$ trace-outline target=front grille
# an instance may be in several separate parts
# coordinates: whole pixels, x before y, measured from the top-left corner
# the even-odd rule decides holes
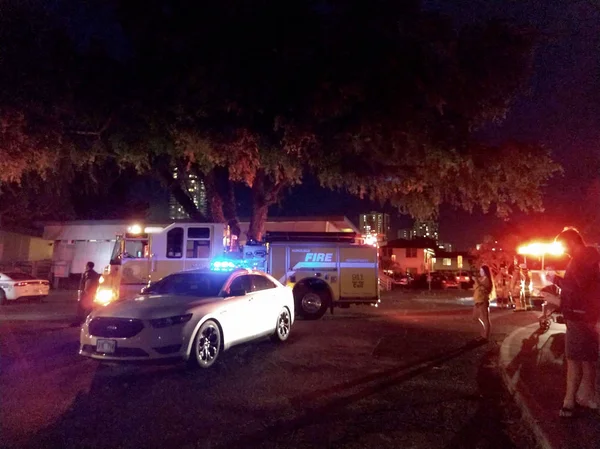
[[[117,346],[114,353],[110,354],[106,354],[97,352],[95,347],[91,345],[83,345],[82,350],[85,354],[105,355],[117,357],[149,357],[149,354],[145,351],[139,348],[120,348]]]
[[[89,325],[89,331],[90,335],[98,337],[117,338],[129,338],[138,334],[144,328],[143,321],[136,319],[116,318],[100,317],[92,319]]]
[[[157,347],[153,348],[155,351],[162,355],[164,355],[178,352],[181,348],[182,344],[176,344],[174,345],[165,346],[161,347]]]

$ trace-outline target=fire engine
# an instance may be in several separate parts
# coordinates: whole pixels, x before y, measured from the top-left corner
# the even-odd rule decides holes
[[[232,250],[228,226],[221,224],[174,223],[163,229],[131,228],[130,233],[118,237],[109,266],[105,269],[96,298],[96,304],[105,305],[119,298],[127,298],[135,295],[145,286],[169,274],[187,269],[208,268],[215,270],[224,270],[242,267],[265,271],[293,289],[297,313],[307,319],[318,319],[329,309],[333,312],[333,306],[347,307],[351,304],[378,305],[380,301],[378,283],[378,256],[376,246],[365,244],[356,233],[308,232],[277,232],[267,233],[264,242],[245,245],[241,251]]]
[[[376,306],[380,303],[378,281],[378,254],[376,246],[363,243],[362,238],[354,233],[326,233],[272,232],[266,234],[264,245],[246,245],[243,251],[244,262],[252,267],[265,271],[293,289],[297,313],[306,319],[319,319],[329,308],[332,313],[335,306],[346,307],[352,304]]]

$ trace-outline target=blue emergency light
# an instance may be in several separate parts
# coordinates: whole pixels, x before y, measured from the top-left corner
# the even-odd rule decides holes
[[[218,271],[222,272],[231,271],[242,268],[250,268],[248,263],[245,259],[236,257],[230,257],[226,256],[222,256],[215,259],[210,263],[210,269],[213,271]]]
[[[228,260],[213,260],[210,265],[210,269],[213,271],[232,271],[234,270],[239,266],[232,261]]]

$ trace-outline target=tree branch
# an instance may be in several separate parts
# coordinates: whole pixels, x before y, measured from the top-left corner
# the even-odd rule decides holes
[[[100,138],[103,133],[109,128],[111,124],[113,119],[112,113],[98,131],[80,131],[76,130],[70,131],[71,134],[87,136],[94,136]]]

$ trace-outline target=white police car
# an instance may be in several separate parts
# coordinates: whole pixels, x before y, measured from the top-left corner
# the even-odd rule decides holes
[[[141,294],[133,299],[118,301],[91,313],[82,327],[80,337],[80,354],[97,360],[114,362],[171,359],[189,361],[192,365],[207,368],[213,365],[221,352],[236,344],[268,336],[280,342],[288,339],[294,318],[294,302],[291,290],[266,273],[247,269],[237,269],[231,264],[223,262],[212,263],[213,269],[184,271],[172,274],[143,289]]]

